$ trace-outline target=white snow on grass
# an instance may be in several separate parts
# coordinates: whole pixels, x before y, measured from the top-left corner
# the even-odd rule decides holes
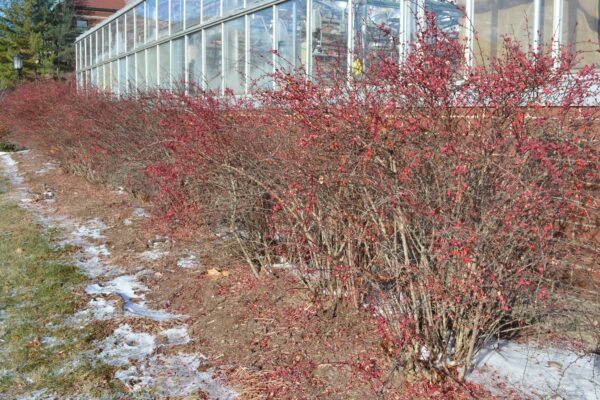
[[[153,388],[158,394],[179,397],[188,396],[202,390],[209,400],[233,400],[239,395],[228,388],[217,378],[213,376],[215,372],[211,369],[205,372],[199,372],[198,368],[207,359],[203,356],[185,355],[164,355],[160,354],[151,357],[145,362],[132,366],[125,370],[117,371],[116,376],[133,391],[148,387]]]
[[[13,186],[19,186],[23,184],[23,180],[17,169],[17,162],[11,157],[10,153],[0,152],[0,156],[5,170],[5,174]]]
[[[136,277],[129,275],[123,275],[104,283],[89,284],[86,288],[86,293],[93,295],[108,295],[113,294],[119,296],[123,301],[123,310],[126,315],[151,319],[157,321],[163,321],[184,318],[185,316],[176,315],[162,310],[152,310],[145,305],[143,292],[148,291],[148,288],[138,281]]]
[[[185,256],[181,257],[177,260],[177,265],[178,267],[187,269],[195,267],[197,265],[196,261],[196,257],[194,254],[190,254]]]
[[[154,249],[152,250],[148,250],[142,253],[141,254],[141,258],[142,258],[149,261],[155,261],[160,259],[169,254],[167,251],[165,251],[158,249]]]
[[[481,351],[475,358],[475,368],[468,376],[468,380],[482,385],[489,389],[496,396],[506,395],[507,388],[526,398],[539,399],[600,400],[600,356],[580,354],[567,349],[552,347],[544,347],[533,344],[524,344],[507,341],[502,341],[497,348],[489,346]]]
[[[155,338],[153,335],[143,332],[134,332],[128,324],[119,326],[112,335],[104,339],[100,345],[101,351],[98,357],[107,364],[113,366],[124,366],[129,364],[131,360],[135,360],[140,361],[150,356],[156,350]]]
[[[104,238],[104,236],[102,232],[108,228],[99,218],[94,218],[85,222],[85,224],[78,227],[75,233],[76,236],[82,237],[87,237],[92,239],[96,239],[96,240]]]
[[[148,290],[148,288],[138,281],[135,276],[128,275],[124,275],[113,279],[114,280],[99,284],[91,284],[86,287],[86,293],[94,295],[103,294],[116,294],[128,300],[135,299],[140,299],[144,297],[137,292],[143,292]]]
[[[37,176],[38,175],[42,175],[54,170],[55,170],[58,168],[58,164],[51,162],[46,162],[40,169],[36,171]]]
[[[103,298],[99,297],[100,298],[95,298],[89,301],[87,309],[92,313],[94,319],[103,321],[112,319],[115,316],[117,304],[114,300],[107,300]]]
[[[134,217],[141,218],[148,218],[150,215],[142,208],[138,207],[133,209],[132,214]]]
[[[191,341],[186,327],[179,327],[175,328],[172,328],[164,330],[159,334],[164,337],[166,341],[165,345],[169,346],[176,345],[182,345],[187,344]]]
[[[173,314],[163,310],[154,310],[147,307],[144,302],[138,302],[126,301],[124,304],[123,309],[126,315],[143,318],[147,318],[156,321],[163,321],[186,318],[186,316]]]

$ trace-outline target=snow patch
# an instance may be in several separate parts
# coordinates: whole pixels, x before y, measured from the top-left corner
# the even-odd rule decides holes
[[[123,310],[128,315],[136,317],[147,318],[156,321],[164,321],[177,319],[186,318],[186,316],[173,314],[163,310],[153,310],[148,308],[145,304],[145,302],[134,302],[128,301],[124,303]]]
[[[94,320],[99,320],[103,321],[112,319],[116,312],[116,302],[113,300],[108,300],[101,298],[95,298],[89,301],[87,309],[92,313]]]
[[[94,295],[105,294],[117,294],[125,300],[140,299],[144,297],[135,293],[139,291],[148,291],[147,287],[140,283],[134,276],[128,275],[123,275],[105,283],[97,284],[91,284],[86,287],[86,293]]]
[[[76,230],[75,235],[81,237],[87,237],[93,239],[100,239],[104,238],[103,231],[108,228],[99,218],[94,218],[89,220],[83,225],[79,226]]]
[[[129,325],[125,324],[118,327],[111,336],[105,338],[100,346],[101,352],[98,357],[109,365],[114,366],[124,366],[129,364],[131,360],[141,361],[152,354],[156,348],[154,335],[143,332],[134,332]]]
[[[188,334],[186,327],[178,327],[164,330],[159,334],[164,337],[166,341],[165,345],[183,345],[189,343],[191,340]]]
[[[40,338],[40,342],[43,346],[48,347],[53,347],[64,343],[64,341],[60,339],[50,336],[43,336]]]
[[[565,349],[553,347],[542,347],[535,344],[524,344],[507,341],[501,341],[497,348],[489,346],[481,351],[475,358],[475,368],[468,376],[468,380],[486,386],[494,395],[501,396],[505,394],[506,386],[524,396],[528,398],[556,398],[590,400],[600,400],[600,358],[596,355],[584,355]]]
[[[175,315],[165,311],[149,309],[145,304],[142,292],[148,291],[148,288],[139,282],[136,277],[129,275],[123,275],[105,283],[95,284],[91,284],[86,287],[86,293],[93,295],[108,295],[113,294],[119,296],[123,301],[123,310],[126,315],[151,319],[157,321],[163,321],[182,318],[186,316]]]
[[[224,386],[218,378],[213,377],[214,373],[212,369],[205,372],[199,372],[198,367],[207,359],[203,356],[183,355],[161,355],[154,355],[145,362],[116,373],[116,377],[133,390],[138,390],[144,387],[150,387],[155,389],[159,395],[165,395],[177,397],[188,396],[199,391],[204,392],[209,400],[231,400],[236,398],[238,394]]]
[[[143,208],[139,207],[133,209],[132,214],[134,217],[141,218],[147,218],[150,216]]]
[[[275,269],[290,270],[295,270],[296,268],[294,265],[288,262],[285,262],[281,263],[276,263],[271,265],[271,268]]]
[[[155,261],[160,259],[169,254],[169,252],[160,250],[161,249],[154,249],[152,250],[148,250],[142,253],[141,252],[141,257],[146,260],[151,261]]]
[[[177,260],[177,266],[181,268],[185,268],[187,269],[192,268],[196,266],[196,256],[193,254],[189,254],[189,255],[181,257]]]
[[[0,156],[2,159],[6,175],[13,186],[20,186],[23,182],[22,178],[18,172],[17,165],[18,163],[11,157],[10,153],[0,152]]]
[[[56,170],[58,167],[59,166],[55,163],[50,162],[46,162],[40,169],[36,171],[37,176],[38,175],[42,175],[54,170]]]

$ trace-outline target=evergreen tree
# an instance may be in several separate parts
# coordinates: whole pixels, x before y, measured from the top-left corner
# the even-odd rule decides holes
[[[22,78],[28,80],[43,76],[59,76],[74,69],[73,44],[77,31],[73,24],[74,12],[72,0],[53,1],[45,0],[4,0],[0,9],[0,87],[5,88],[14,86],[17,77],[12,65],[14,55],[19,54],[23,59],[23,65]]]

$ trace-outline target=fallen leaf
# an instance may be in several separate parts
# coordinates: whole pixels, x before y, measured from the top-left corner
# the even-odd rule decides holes
[[[206,273],[208,274],[206,275],[213,278],[217,278],[221,276],[221,272],[220,272],[215,268],[210,268],[212,269],[208,269]]]

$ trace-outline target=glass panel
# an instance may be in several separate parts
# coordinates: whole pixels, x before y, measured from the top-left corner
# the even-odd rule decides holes
[[[109,26],[107,25],[102,28],[103,32],[103,56],[104,60],[109,58],[110,50],[110,39]]]
[[[380,60],[390,58],[394,60],[399,60],[400,8],[400,3],[392,1],[380,1],[368,0],[361,4],[356,4],[354,12],[355,18],[354,24],[355,30],[355,56],[352,67],[354,74],[359,75],[371,64],[377,64]]]
[[[102,65],[98,67],[98,89],[100,90],[104,90],[104,65]]]
[[[477,1],[474,6],[475,12],[474,18],[475,30],[479,33],[475,41],[473,51],[476,64],[481,64],[486,57],[497,57],[501,56],[503,49],[503,37],[507,36],[516,41],[526,50],[528,50],[531,42],[532,28],[532,24],[534,13],[534,0],[525,0],[517,2],[509,2],[501,0]]]
[[[85,69],[86,65],[87,49],[87,38],[84,38],[81,42],[81,53],[82,61],[81,63],[82,69]]]
[[[573,50],[581,53],[582,59],[582,64],[600,63],[600,0],[565,0],[563,14],[563,42],[573,45]]]
[[[306,63],[307,58],[306,27],[306,0],[297,0],[284,3],[277,6],[278,20],[278,41],[277,45],[278,53],[276,60],[279,68],[288,69],[298,68]]]
[[[159,87],[163,89],[170,89],[170,80],[171,76],[170,67],[170,42],[167,42],[160,45],[159,46]]]
[[[181,31],[183,28],[183,0],[171,0],[170,5],[171,3],[171,12],[170,16],[171,22],[171,34]]]
[[[158,24],[158,39],[163,38],[169,34],[169,0],[158,0],[157,16]]]
[[[87,37],[88,41],[88,57],[87,66],[88,68],[92,66],[93,62],[92,58],[93,56],[93,36],[91,35]]]
[[[180,38],[172,41],[172,57],[171,64],[172,86],[174,90],[185,91],[185,63],[184,42],[184,38]]]
[[[157,12],[157,7],[156,0],[146,0],[146,6],[147,10],[146,19],[147,25],[146,27],[147,41],[152,41],[156,39],[156,34]]]
[[[201,0],[186,0],[186,6],[185,13],[186,11],[185,24],[186,28],[196,25],[200,23]]]
[[[206,21],[214,18],[220,16],[220,0],[203,0],[202,8],[203,12],[203,21]]]
[[[272,87],[272,77],[268,75],[273,72],[273,14],[272,7],[250,15],[249,16],[250,31],[249,46],[249,86],[254,87],[254,86],[263,88]]]
[[[111,86],[110,88],[111,92],[116,94],[118,90],[118,77],[119,79],[118,72],[118,63],[115,59],[115,61],[111,62],[111,78],[112,76],[111,82]]]
[[[145,67],[146,67],[145,59],[146,51],[142,51],[137,53],[136,52],[136,56],[137,66],[136,71],[137,91],[144,91],[146,88],[146,83],[145,79],[146,75]]]
[[[96,33],[95,31],[91,36],[91,64],[94,65],[96,64],[96,47],[97,49],[96,42],[97,38]]]
[[[90,63],[90,52],[89,47],[90,45],[89,36],[84,39],[84,67],[89,67]]]
[[[553,16],[554,0],[543,0],[541,6],[541,11],[540,32],[535,33],[541,38],[541,45],[550,46],[557,32],[553,32]]]
[[[158,76],[158,70],[157,47],[155,46],[146,50],[146,54],[147,58],[146,60],[147,64],[147,81],[146,81],[148,89],[154,90],[157,86]]]
[[[103,31],[104,30],[100,29],[96,31],[97,39],[97,47],[96,51],[97,53],[97,57],[96,59],[98,63],[102,62],[104,58],[103,49]]]
[[[117,23],[118,22],[114,21],[110,23],[110,39],[111,37],[110,51],[109,53],[111,58],[112,57],[116,56],[117,52]]]
[[[201,32],[197,32],[188,36],[187,46],[188,72],[189,89],[192,92],[201,87],[202,82],[201,42]]]
[[[205,48],[204,52],[205,62],[205,76],[207,89],[220,92],[222,88],[222,39],[221,24],[203,31],[205,32]]]
[[[128,93],[134,93],[136,90],[136,76],[135,59],[134,55],[129,55],[131,56],[127,56],[127,81],[126,85]]]
[[[224,68],[225,88],[229,88],[236,94],[245,93],[245,18],[241,17],[231,21],[224,23]]]
[[[80,47],[79,42],[76,42],[75,45],[75,57],[76,67],[76,71],[78,71],[81,69],[80,56]],[[77,74],[77,79],[79,79],[79,74]]]
[[[118,21],[117,30],[117,50],[118,54],[122,54],[125,50],[125,15],[123,15],[118,18],[117,23]]]
[[[347,6],[347,1],[320,0],[315,0],[313,4],[314,8],[312,12],[313,20],[314,21],[312,35],[313,40],[312,49],[313,61],[314,59],[313,73],[329,79],[341,74],[345,76],[346,72],[347,58],[347,39],[348,35]]]
[[[142,3],[135,7],[134,11],[135,17],[135,46],[136,48],[145,43],[145,27],[146,23],[145,18],[145,3]]]
[[[458,39],[461,32],[461,25],[464,25],[464,12],[461,10],[464,10],[466,5],[464,0],[425,0],[425,9],[429,12],[436,14],[436,22],[439,28],[453,38]]]
[[[97,88],[97,68],[92,68],[91,71],[91,79],[90,86],[94,88]]]
[[[134,37],[134,13],[133,9],[126,13],[126,51],[129,51],[133,49]]]
[[[127,91],[127,70],[126,59],[122,57],[119,61],[119,94],[124,95]]]
[[[225,15],[229,14],[238,9],[243,8],[244,4],[243,0],[223,0],[223,14]]]
[[[107,63],[109,64],[104,64],[104,90],[107,91],[111,90],[112,78],[112,71],[111,67],[112,63]]]

